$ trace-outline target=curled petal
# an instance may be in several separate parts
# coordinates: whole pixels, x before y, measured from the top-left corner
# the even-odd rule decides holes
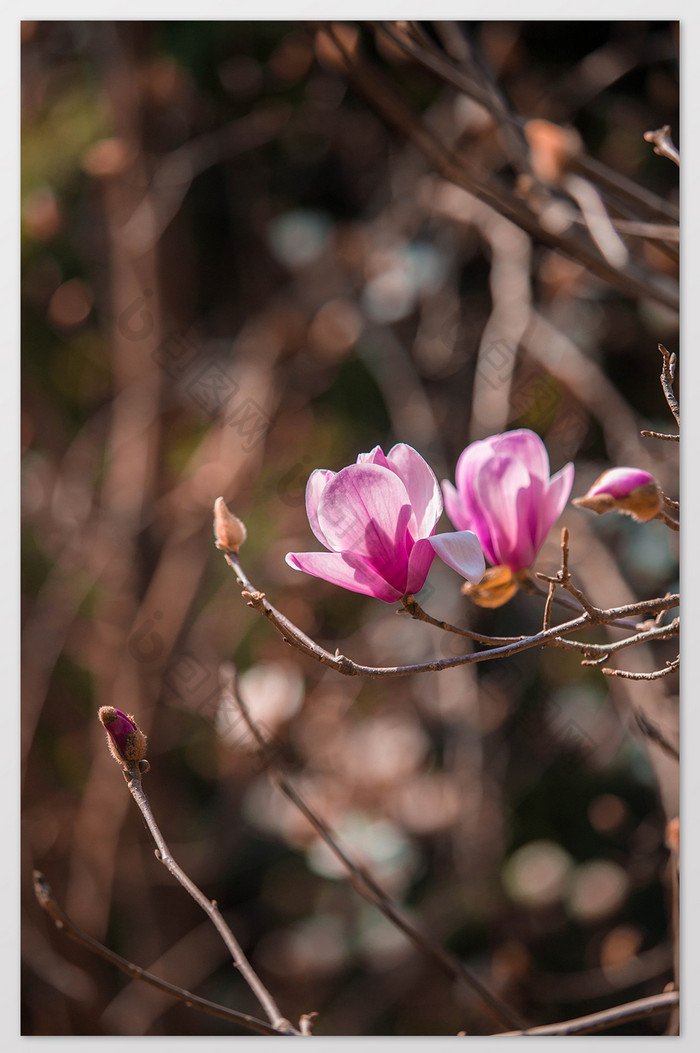
[[[356,464],[369,463],[379,464],[381,467],[390,468],[386,456],[381,447],[377,445],[368,453],[363,453],[359,454],[356,460]]]
[[[437,534],[428,539],[435,552],[446,564],[459,573],[472,584],[477,584],[482,578],[485,572],[485,560],[476,534],[471,531],[458,531],[460,532]]]
[[[546,492],[543,509],[541,515],[540,530],[536,539],[536,549],[539,550],[550,528],[561,514],[569,498],[573,484],[575,471],[573,463],[570,462],[551,478]]]
[[[459,530],[465,529],[469,529],[470,525],[469,517],[466,512],[461,498],[457,490],[452,483],[447,480],[443,480],[441,485],[444,501],[444,507],[447,514],[454,527]]]
[[[377,598],[389,602],[394,602],[402,596],[402,591],[393,587],[382,577],[378,574],[366,560],[351,553],[321,552],[290,553],[285,556],[286,563],[292,568],[323,579],[352,591]]]
[[[495,446],[495,451],[502,455],[518,460],[526,469],[529,474],[544,481],[549,480],[550,470],[549,458],[544,443],[537,434],[529,429],[515,429],[500,436]]]
[[[408,569],[404,593],[418,593],[424,585],[435,555],[431,542],[434,538],[418,539],[413,547],[409,558]]]
[[[318,540],[328,548],[328,543],[318,521],[318,508],[321,496],[328,482],[335,476],[335,472],[325,469],[315,469],[311,474],[307,482],[305,498],[307,514],[312,531]]]
[[[436,476],[425,460],[409,445],[400,443],[391,448],[387,457],[388,466],[396,473],[405,486],[415,519],[415,530],[414,537],[421,538],[427,537],[432,533],[443,510],[442,497]]]

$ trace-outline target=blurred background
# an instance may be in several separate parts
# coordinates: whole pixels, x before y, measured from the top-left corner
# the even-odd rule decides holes
[[[135,963],[212,1000],[260,1015],[211,924],[158,862],[96,718],[102,704],[134,714],[149,738],[148,795],[175,858],[221,910],[290,1020],[315,1009],[318,1035],[484,1035],[506,1027],[480,999],[449,979],[353,887],[305,818],[273,786],[218,685],[221,662],[236,662],[246,702],[273,740],[285,772],[341,841],[436,943],[448,948],[530,1024],[549,1023],[661,991],[674,976],[673,904],[665,824],[677,814],[676,762],[638,735],[629,706],[639,706],[674,733],[677,677],[643,683],[608,679],[567,651],[527,652],[509,660],[392,681],[349,679],[300,656],[246,605],[212,537],[212,505],[220,494],[248,526],[242,564],[257,587],[307,634],[367,665],[404,663],[461,653],[460,639],[396,615],[393,607],[296,573],[284,563],[285,552],[318,548],[306,520],[303,489],[313,467],[339,469],[376,444],[410,443],[447,479],[467,442],[508,428],[529,426],[545,439],[553,471],[575,460],[574,497],[611,463],[645,467],[677,498],[677,445],[639,437],[640,429],[674,430],[659,382],[659,342],[677,352],[677,168],[642,137],[667,123],[678,145],[678,25],[664,22],[501,22],[341,25],[268,22],[23,22],[22,26],[23,598],[22,739],[23,1033],[27,1035],[228,1035],[237,1029],[135,983],[57,932],[32,898],[31,868],[40,868],[73,922]],[[677,539],[662,523],[592,515],[568,506],[572,573],[594,604],[611,607],[678,588]],[[482,610],[461,594],[459,578],[436,561],[419,600],[432,615],[498,635],[537,631],[544,602],[521,593],[499,610]],[[622,668],[656,670],[676,653],[671,646],[623,651]],[[536,569],[553,574],[559,565],[559,527],[541,553]],[[611,1033],[651,1035],[670,1026],[663,1014]]]

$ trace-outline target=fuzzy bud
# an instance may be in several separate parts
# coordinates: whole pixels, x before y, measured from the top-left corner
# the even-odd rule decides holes
[[[108,733],[107,741],[112,754],[119,763],[128,767],[138,765],[143,770],[148,770],[143,767],[147,744],[146,737],[139,728],[132,715],[126,715],[114,707],[104,706],[99,709],[99,718]]]
[[[463,583],[461,591],[466,595],[477,605],[486,608],[496,608],[502,606],[517,592],[519,587],[517,577],[508,566],[501,565],[488,568],[478,584]]]
[[[630,515],[638,521],[645,522],[655,518],[662,506],[662,498],[657,482],[651,474],[643,470],[630,467],[618,467],[604,472],[592,485],[584,496],[573,501],[575,505],[589,509],[599,514],[614,510]]]
[[[223,498],[219,497],[215,502],[214,511],[214,532],[216,547],[224,551],[238,552],[240,547],[246,539],[247,533],[244,523],[230,511]]]

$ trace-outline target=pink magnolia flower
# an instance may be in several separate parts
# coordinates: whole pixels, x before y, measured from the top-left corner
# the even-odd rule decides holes
[[[574,468],[571,462],[550,478],[549,456],[541,439],[529,429],[518,429],[473,442],[463,451],[456,466],[456,487],[446,480],[442,485],[447,513],[456,529],[475,531],[488,562],[496,566],[506,566],[514,573],[531,567],[551,527],[561,513],[568,499],[573,482]]]
[[[616,510],[630,515],[637,520],[644,522],[654,518],[662,507],[662,496],[655,478],[647,471],[631,467],[617,467],[603,472],[590,487],[584,497],[575,499],[573,503],[601,514],[611,510]]]
[[[469,531],[432,536],[443,509],[441,493],[433,470],[409,444],[396,444],[386,456],[379,446],[358,456],[356,463],[336,472],[318,468],[310,474],[306,490],[306,507],[310,525],[316,537],[329,552],[287,553],[286,562],[293,568],[319,577],[350,590],[391,602],[421,590],[436,552],[447,563],[469,580],[479,581],[486,567],[476,535]]]

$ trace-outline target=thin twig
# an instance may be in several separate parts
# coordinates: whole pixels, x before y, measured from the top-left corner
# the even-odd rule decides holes
[[[543,614],[543,631],[547,631],[551,625],[551,612],[556,590],[556,584],[553,582],[549,582],[548,591]]]
[[[324,30],[332,40],[339,56],[338,69],[345,74],[352,85],[390,126],[397,128],[430,162],[445,179],[465,189],[538,240],[576,259],[594,274],[631,296],[655,299],[674,310],[678,310],[679,294],[677,283],[661,275],[651,274],[645,266],[631,258],[621,269],[613,266],[602,256],[586,230],[572,226],[563,232],[549,228],[532,209],[493,173],[487,179],[462,156],[457,157],[422,120],[418,113],[383,74],[355,49],[352,55],[337,33],[333,23],[324,23]]]
[[[679,991],[673,990],[644,998],[595,1013],[558,1023],[534,1027],[526,1030],[503,1033],[493,1037],[503,1037],[527,1035],[565,1035],[593,1033],[611,1028],[656,1014],[669,1011],[679,1004]]]
[[[680,235],[680,228],[676,225],[663,224],[612,218],[611,221],[614,228],[618,233],[654,241],[679,241]]]
[[[511,1025],[522,1026],[522,1019],[495,995],[457,958],[419,930],[365,868],[351,858],[338,842],[336,837],[327,825],[311,808],[280,769],[275,753],[261,730],[253,719],[239,689],[237,671],[233,665],[227,664],[221,668],[222,687],[237,707],[258,747],[268,776],[272,782],[303,814],[347,872],[351,883],[358,893],[375,906],[424,954],[453,981],[462,981],[486,1003],[501,1020]]]
[[[634,635],[614,643],[598,644],[592,644],[576,641],[561,641],[567,646],[580,650],[586,650],[592,654],[596,653],[607,656],[625,648],[654,640],[656,641],[670,639],[678,635],[680,628],[680,620],[676,617],[668,624],[645,629]],[[599,664],[596,662],[585,662],[582,664]],[[646,678],[648,674],[638,674]]]
[[[603,611],[591,604],[583,592],[572,583],[568,567],[569,547],[569,530],[565,526],[562,530],[561,540],[562,560],[560,569],[554,578],[538,572],[535,576],[551,584],[558,584],[567,591],[572,594],[589,616],[591,623],[599,624]]]
[[[528,572],[527,577],[523,576],[519,580],[522,591],[547,599],[549,590],[544,590],[537,581],[532,572]],[[555,591],[553,603],[564,608],[581,614],[583,609],[580,603],[575,602]],[[619,619],[605,623],[610,626],[626,629],[638,629],[638,624],[628,620]],[[549,584],[556,584],[556,582],[549,582]]]
[[[680,167],[680,155],[671,138],[671,130],[670,125],[664,125],[662,128],[655,130],[645,132],[643,136],[644,140],[653,144],[654,153],[660,156],[666,157]]]
[[[680,523],[670,515],[662,508],[659,511],[654,518],[659,520],[664,523],[677,533],[680,529]]]
[[[677,434],[662,433],[645,429],[640,432],[641,436],[656,438],[661,440],[679,443],[681,437]]]
[[[522,635],[511,637],[497,637],[481,634],[455,626],[445,621],[436,619],[423,610],[413,595],[405,595],[401,600],[404,609],[396,613],[408,613],[416,620],[425,622],[443,630],[463,636],[474,641],[490,645],[497,645],[516,642],[527,638]]]
[[[633,709],[633,715],[639,728],[645,736],[655,742],[671,756],[677,763],[680,759],[679,749],[671,743],[670,743],[659,727],[651,721],[640,709]]]
[[[680,427],[679,405],[673,389],[677,359],[675,353],[670,353],[663,344],[658,344],[658,348],[662,355],[663,360],[662,371],[660,379],[666,400],[677,424]]]
[[[679,657],[672,662],[668,663],[665,667],[651,672],[636,672],[605,667],[601,668],[601,672],[606,675],[625,679],[645,681],[661,679],[671,674],[678,669],[680,662]]]
[[[136,766],[123,769],[128,788],[141,812],[156,845],[156,856],[210,918],[228,948],[236,967],[258,999],[275,1031],[282,1034],[296,1035],[301,1034],[282,1015],[273,998],[251,966],[237,940],[219,912],[216,902],[208,899],[174,860],[158,826],[141,783],[141,771]]]
[[[164,980],[147,971],[117,954],[76,926],[56,901],[47,880],[40,871],[36,870],[33,873],[35,897],[40,906],[53,920],[57,928],[74,941],[82,945],[128,975],[131,979],[142,981],[185,1003],[188,1007],[192,1007],[227,1020],[264,1035],[288,1034],[286,1030],[282,1031],[252,1016],[209,1001]]]

